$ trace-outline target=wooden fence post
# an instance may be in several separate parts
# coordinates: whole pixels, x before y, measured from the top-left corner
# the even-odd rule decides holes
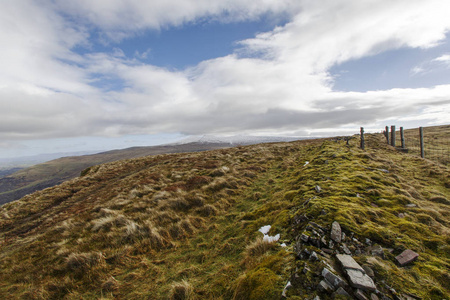
[[[420,146],[421,156],[422,158],[426,157],[424,155],[424,140],[423,131],[423,127],[419,127],[420,141]]]
[[[391,144],[394,148],[396,146],[395,133],[395,125],[391,125]]]
[[[403,127],[400,127],[401,141],[401,148],[404,149],[406,148],[404,136],[404,132]]]
[[[385,128],[385,134],[387,141],[388,146],[389,144],[389,128],[387,125]]]
[[[361,149],[363,149],[364,151],[365,147],[364,132],[364,128],[362,127],[360,128],[361,140],[360,145]]]

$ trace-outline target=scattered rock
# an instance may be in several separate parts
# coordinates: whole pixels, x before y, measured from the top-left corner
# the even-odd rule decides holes
[[[399,213],[398,216],[398,218],[404,218],[405,217],[404,213]]]
[[[351,299],[353,298],[349,295],[351,294],[348,294],[346,290],[341,287],[337,289],[335,293],[335,295],[341,295],[349,298]]]
[[[307,243],[309,239],[309,236],[303,233],[302,233],[300,237],[300,238],[303,242]]]
[[[312,300],[320,300],[320,298],[321,297],[317,296]]]
[[[419,256],[419,254],[409,249],[408,249],[404,251],[399,255],[395,257],[395,258],[400,266],[404,266],[416,260]]]
[[[405,207],[410,208],[418,207],[417,206],[417,205],[413,203],[409,203],[411,204],[406,204]]]
[[[365,241],[366,244],[370,246],[372,245],[372,241],[368,238],[366,238]]]
[[[330,255],[334,253],[334,251],[330,249],[326,248],[322,248],[321,250],[325,253],[326,253]]]
[[[313,250],[312,254],[311,254],[309,259],[312,261],[316,261],[319,260],[317,253],[314,251]]]
[[[364,290],[375,291],[376,287],[372,279],[367,275],[362,267],[349,255],[344,255],[339,254],[335,256],[339,262],[346,273],[349,279],[350,284],[352,287]]]
[[[342,238],[342,232],[340,224],[336,221],[335,220],[332,224],[330,238],[331,236],[331,239],[338,243],[340,243]]]
[[[322,271],[322,275],[326,280],[329,283],[336,289],[347,285],[344,280],[330,271],[329,269],[325,268]]]
[[[336,257],[339,262],[344,270],[350,269],[357,270],[365,274],[363,268],[349,255],[341,254],[337,254]]]
[[[315,188],[316,192],[319,193],[320,193],[322,189],[321,188],[319,185],[316,185]]]
[[[344,245],[340,245],[342,246],[340,247],[343,252],[348,255],[351,255],[351,251],[349,249],[346,245],[347,244],[342,244]]]
[[[355,288],[362,289],[362,290],[375,291],[376,287],[373,281],[368,275],[363,273],[363,271],[352,269],[346,269],[346,272],[348,276],[350,283],[351,286]]]
[[[333,288],[326,280],[321,280],[317,288],[318,290],[322,292],[326,292],[328,293],[333,292],[334,289]]]
[[[364,293],[364,292],[359,289],[354,293],[354,295],[355,297],[360,300],[369,300]]]
[[[284,297],[286,297],[286,294],[289,289],[292,288],[292,285],[290,281],[289,280],[283,290],[282,295]]]

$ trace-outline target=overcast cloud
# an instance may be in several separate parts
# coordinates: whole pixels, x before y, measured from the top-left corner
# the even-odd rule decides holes
[[[55,138],[85,136],[113,136],[167,133],[198,134],[226,133],[279,134],[338,132],[354,127],[364,126],[373,130],[381,130],[386,122],[407,122],[418,125],[446,124],[450,119],[450,84],[423,88],[392,89],[363,92],[341,92],[333,89],[334,80],[329,71],[334,65],[391,50],[406,48],[430,49],[445,41],[450,28],[450,2],[446,0],[322,0],[318,1],[288,0],[212,0],[92,1],[85,0],[67,1],[1,1],[0,6],[0,124],[0,147],[8,147],[23,139]],[[287,18],[286,24],[239,42],[237,50],[229,55],[208,60],[185,69],[167,69],[146,63],[137,56],[127,58],[116,44],[150,30],[166,30],[200,22],[240,22],[257,19],[263,16],[274,18]],[[442,53],[435,61],[448,66],[450,61],[448,53]],[[108,51],[95,51],[93,39],[100,39]],[[418,74],[424,69],[419,65],[411,73]]]

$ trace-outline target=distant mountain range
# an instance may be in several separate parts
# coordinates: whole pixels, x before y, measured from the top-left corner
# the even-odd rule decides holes
[[[94,165],[115,161],[159,154],[190,152],[194,152],[225,148],[240,145],[247,145],[272,142],[285,142],[305,138],[285,137],[278,137],[236,136],[223,137],[209,136],[201,136],[199,137],[191,137],[177,143],[157,146],[137,147],[78,156],[68,156],[68,153],[50,154],[25,158],[29,162],[34,160],[37,161],[46,157],[60,157],[43,163],[39,163],[32,166],[23,168],[15,166],[10,162],[11,167],[1,169],[0,178],[0,205],[12,201],[19,199],[29,193],[51,187],[78,176],[85,169]]]

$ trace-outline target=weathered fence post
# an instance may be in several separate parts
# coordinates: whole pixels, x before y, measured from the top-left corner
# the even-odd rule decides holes
[[[364,151],[365,147],[364,133],[364,129],[365,128],[361,127],[360,130],[361,139],[360,144],[361,149],[363,149]]]
[[[404,132],[403,127],[400,127],[401,141],[401,148],[404,149],[406,148],[404,136]]]
[[[419,127],[420,141],[420,145],[421,157],[424,158],[424,140],[423,131],[423,127]]]
[[[391,125],[391,144],[394,148],[396,146],[395,133],[395,125]]]
[[[385,128],[385,134],[387,141],[388,146],[389,144],[389,128],[387,125]]]

